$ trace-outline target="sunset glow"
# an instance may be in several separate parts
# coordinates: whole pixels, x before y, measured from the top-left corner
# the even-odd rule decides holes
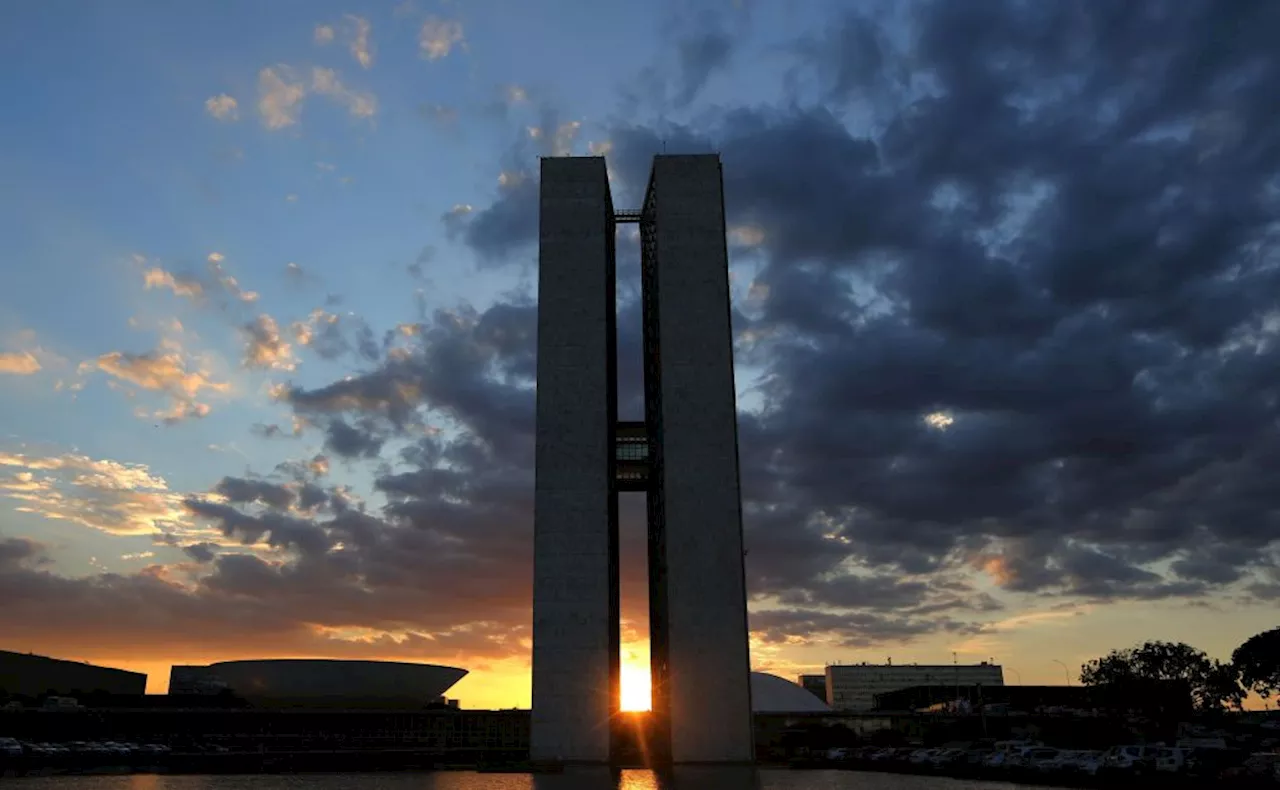
[[[621,710],[626,711],[646,711],[651,709],[652,700],[651,695],[651,683],[650,668],[646,659],[642,664],[633,660],[625,661],[621,669]]]

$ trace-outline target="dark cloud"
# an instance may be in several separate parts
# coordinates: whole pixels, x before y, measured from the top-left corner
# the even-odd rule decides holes
[[[756,638],[767,644],[787,643],[798,637],[828,637],[835,645],[855,649],[861,649],[889,643],[902,643],[936,631],[974,634],[982,631],[980,626],[943,617],[915,618],[868,612],[838,613],[827,610],[805,609],[767,609],[750,613],[750,626]]]
[[[523,260],[517,253],[526,252],[536,240],[538,231],[539,157],[573,155],[581,124],[567,115],[554,105],[543,103],[537,110],[537,124],[530,126],[520,125],[514,141],[502,155],[497,198],[488,206],[476,211],[468,204],[459,204],[440,218],[449,236],[460,239],[476,252],[481,266],[495,266]]]
[[[107,573],[81,578],[66,578],[28,563],[14,565],[0,559],[0,596],[7,602],[0,614],[6,639],[57,653],[80,655],[92,644],[95,656],[136,660],[140,646],[191,656],[245,655],[240,645],[251,645],[252,655],[293,654],[340,657],[397,656],[476,665],[476,661],[522,654],[528,630],[521,615],[511,610],[511,587],[479,590],[479,582],[456,577],[442,565],[443,575],[435,576],[436,565],[422,560],[438,548],[423,531],[387,529],[355,559],[351,549],[335,549],[327,555],[304,555],[281,566],[247,554],[231,553],[212,558],[208,545],[198,544],[188,552],[210,573],[196,580],[184,579],[160,565],[129,576]],[[345,639],[323,629],[368,628],[385,632],[369,639]],[[463,585],[461,598],[433,586],[438,581]],[[348,536],[360,533],[353,521],[337,529]],[[368,578],[383,584],[376,593],[365,587]],[[465,595],[478,593],[474,605],[464,603]],[[415,564],[426,576],[412,573]]]
[[[461,227],[462,239],[487,262],[501,262],[504,256],[532,244],[537,238],[538,181],[529,172],[520,172],[511,184],[502,186],[497,200],[488,207],[467,218],[452,214],[446,216],[446,222],[453,217],[466,221]]]
[[[40,561],[42,556],[41,551],[42,547],[34,541],[24,538],[2,537],[0,541],[0,569],[11,569],[27,563]]]
[[[364,319],[351,313],[337,314],[329,312],[322,308],[316,308],[306,320],[293,322],[291,330],[298,343],[307,347],[322,358],[328,360],[335,360],[352,353],[363,361],[375,362],[380,360],[383,350],[372,329]]]
[[[202,542],[182,547],[183,552],[194,561],[198,563],[210,563],[214,561],[217,555],[214,549],[216,548],[215,544],[207,542]]]
[[[1067,592],[1092,598],[1186,596],[1235,581],[1277,535],[1279,500],[1264,471],[1280,449],[1276,427],[1276,269],[1272,218],[1279,205],[1277,121],[1264,111],[1278,61],[1257,32],[1278,21],[1276,8],[1260,4],[984,4],[918,4],[907,35],[887,36],[880,20],[850,16],[805,50],[831,104],[727,109],[699,127],[633,125],[615,129],[613,164],[625,184],[641,184],[653,153],[721,151],[729,222],[759,228],[768,263],[757,279],[759,302],[738,315],[744,356],[763,368],[763,409],[743,416],[742,441],[751,576],[758,589],[794,587],[798,601],[830,597],[813,579],[846,558],[914,573],[985,561],[1010,590]],[[843,112],[857,108],[873,97],[875,124],[854,126]],[[1172,560],[1174,578],[1154,566]]]
[[[342,458],[374,458],[378,456],[385,440],[369,420],[364,420],[354,426],[341,418],[334,418],[329,420],[325,428],[325,447]]]
[[[250,432],[259,437],[268,439],[275,438],[285,438],[287,437],[296,438],[300,435],[299,431],[292,428],[288,429],[284,428],[277,424],[270,424],[258,423],[250,426]]]
[[[254,480],[241,478],[225,477],[214,488],[215,492],[223,496],[230,502],[236,504],[260,503],[274,509],[287,510],[294,502],[297,496],[295,492],[282,485],[263,480]]]
[[[680,82],[675,100],[676,106],[684,106],[692,102],[705,86],[713,74],[727,68],[733,49],[734,39],[727,33],[718,29],[708,29],[682,39],[677,44],[678,57],[680,69]]]

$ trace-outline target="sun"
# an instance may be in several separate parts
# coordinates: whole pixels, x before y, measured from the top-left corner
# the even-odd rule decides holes
[[[645,664],[625,662],[621,668],[621,693],[620,706],[622,711],[647,711],[651,709],[651,687],[650,668],[646,660]]]

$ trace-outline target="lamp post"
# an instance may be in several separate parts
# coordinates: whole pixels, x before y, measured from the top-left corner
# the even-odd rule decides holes
[[[1072,686],[1069,669],[1065,663],[1057,659],[1052,659],[1053,662],[1059,664],[1063,668],[1064,672],[1064,677],[1066,681],[1066,685],[1071,688],[1071,684]]]

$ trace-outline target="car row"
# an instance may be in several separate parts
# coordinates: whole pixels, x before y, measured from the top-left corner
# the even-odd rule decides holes
[[[908,771],[914,773],[939,773],[951,776],[979,776],[1048,781],[1072,780],[1087,783],[1092,779],[1129,777],[1206,778],[1232,775],[1243,772],[1253,776],[1280,774],[1280,754],[1263,753],[1253,754],[1237,749],[1191,746],[1168,747],[1162,744],[1135,744],[1117,745],[1105,750],[1056,748],[1038,742],[1022,740],[989,742],[928,748],[916,747],[884,747],[840,748],[828,750],[821,763],[870,770]]]
[[[170,750],[166,745],[152,743],[140,744],[129,742],[103,741],[75,741],[60,743],[21,741],[10,738],[0,738],[0,753],[10,757],[19,757],[54,758],[62,756],[74,756],[115,760],[126,762],[148,757],[158,757],[168,754]]]

